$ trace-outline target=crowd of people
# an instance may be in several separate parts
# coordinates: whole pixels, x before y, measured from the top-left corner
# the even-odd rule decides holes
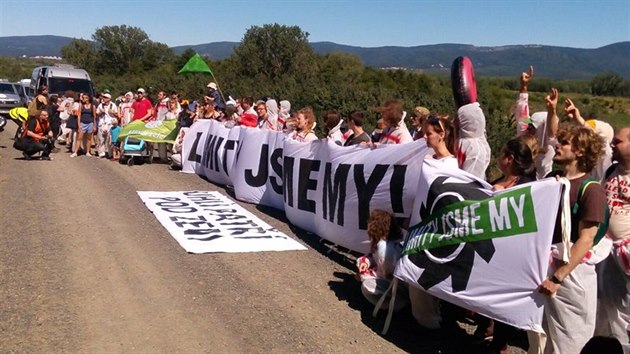
[[[530,71],[521,73],[516,105],[517,127],[514,138],[506,142],[498,155],[497,164],[502,176],[490,182],[497,191],[548,177],[567,178],[570,184],[571,226],[571,246],[568,263],[562,260],[562,237],[559,227],[554,234],[549,277],[540,284],[538,291],[547,295],[544,325],[546,336],[529,333],[530,353],[578,353],[594,335],[614,337],[627,346],[630,312],[630,126],[617,130],[601,120],[586,120],[575,103],[567,97],[561,105],[558,91],[553,88],[545,100],[546,111],[530,114],[527,89],[534,72]],[[404,144],[423,139],[433,152],[425,159],[435,159],[485,179],[492,154],[486,138],[486,120],[478,102],[460,106],[453,118],[418,105],[408,114],[398,100],[388,100],[378,110],[380,117],[373,132],[365,132],[366,112],[357,110],[344,117],[337,111],[325,112],[323,119],[326,137],[317,137],[315,112],[309,106],[292,111],[290,101],[265,98],[257,101],[250,97],[225,99],[215,82],[207,84],[208,93],[202,100],[181,99],[177,92],[159,91],[153,103],[142,88],[113,97],[106,90],[95,99],[86,93],[66,92],[62,97],[48,96],[44,86],[37,92],[35,112],[27,111],[31,118],[27,120],[22,112],[21,147],[26,159],[41,151],[43,159],[49,159],[55,143],[65,144],[72,156],[92,156],[92,145],[99,157],[120,158],[120,129],[133,121],[176,120],[180,130],[174,145],[158,144],[160,159],[167,161],[169,149],[172,167],[181,167],[181,151],[186,131],[198,120],[211,119],[221,122],[228,128],[238,126],[284,132],[287,138],[302,142],[327,139],[341,146],[356,145],[371,149],[381,144]],[[357,260],[358,272],[366,298],[375,303],[391,278],[400,252],[401,228],[391,214],[375,209],[370,216],[368,235],[372,245],[370,254]],[[457,312],[425,293],[409,288],[405,295],[415,318],[421,325],[431,328],[448,328],[454,324]],[[487,350],[507,353],[507,339],[516,330],[507,325],[477,316],[477,336],[494,335]],[[592,249],[603,242],[610,244],[609,252],[598,256]],[[559,113],[563,113],[569,122],[560,123]],[[604,224],[608,226],[604,237],[599,239]],[[552,172],[554,164],[562,168]]]

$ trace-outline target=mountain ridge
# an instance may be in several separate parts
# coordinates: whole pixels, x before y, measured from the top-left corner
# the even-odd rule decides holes
[[[353,54],[359,57],[365,65],[378,68],[401,68],[431,73],[448,73],[451,63],[456,57],[464,55],[470,57],[475,66],[475,71],[478,75],[491,76],[514,76],[532,64],[536,67],[538,76],[556,79],[587,79],[601,73],[614,72],[630,79],[630,41],[614,43],[597,48],[589,49],[531,44],[492,46],[477,46],[469,44],[452,43],[421,45],[408,47],[395,46],[365,47],[346,45],[326,41],[310,43],[317,54],[324,55],[334,52],[343,52]],[[71,42],[74,38],[50,35],[40,36],[18,36],[0,37],[0,56],[60,56],[61,48]],[[220,60],[229,57],[239,42],[222,41],[209,43],[170,47],[177,55],[189,48],[213,60]]]

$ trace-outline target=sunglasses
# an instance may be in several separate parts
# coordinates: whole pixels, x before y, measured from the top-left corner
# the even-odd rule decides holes
[[[444,133],[445,129],[445,128],[442,122],[438,117],[434,116],[430,116],[427,120],[428,123],[435,126],[439,125],[440,128]]]

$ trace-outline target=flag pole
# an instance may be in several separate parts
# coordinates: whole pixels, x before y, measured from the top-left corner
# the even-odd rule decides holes
[[[210,73],[214,81],[217,85],[217,90],[218,90],[220,95],[223,100],[224,104],[227,102],[222,92],[218,81],[214,75],[212,71],[210,71]]]

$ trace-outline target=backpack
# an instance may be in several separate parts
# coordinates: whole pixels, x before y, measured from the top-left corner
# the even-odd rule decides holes
[[[609,226],[610,212],[608,204],[606,202],[604,212],[604,220],[599,224],[593,243],[594,248],[605,236]],[[576,215],[579,210],[579,203],[586,189],[590,185],[594,183],[599,184],[597,180],[590,178],[586,178],[580,185],[576,202],[574,204],[572,207],[572,215]]]

